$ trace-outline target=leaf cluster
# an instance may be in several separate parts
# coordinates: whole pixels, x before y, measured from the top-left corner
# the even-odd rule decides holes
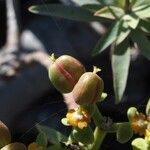
[[[114,89],[115,93],[116,103],[120,102],[126,87],[129,68],[131,58],[130,55],[134,48],[138,48],[143,55],[148,59],[150,59],[150,53],[149,46],[150,48],[150,43],[147,37],[150,32],[150,1],[148,0],[91,0],[72,0],[79,6],[69,6],[58,4],[51,4],[31,6],[29,9],[33,13],[45,15],[58,17],[62,17],[66,19],[70,19],[72,20],[90,22],[90,21],[107,22],[111,24],[111,25],[106,34],[102,37],[100,39],[93,50],[93,56],[97,55],[104,51],[111,45],[112,49],[111,57],[113,76]]]

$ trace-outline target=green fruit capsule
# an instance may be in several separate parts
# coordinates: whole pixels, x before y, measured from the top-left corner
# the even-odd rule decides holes
[[[0,150],[27,150],[27,148],[24,144],[20,143],[19,143],[15,142],[17,143],[12,143],[7,145]]]
[[[11,136],[10,132],[8,128],[4,123],[0,121],[0,148],[1,148],[10,143],[11,141]]]
[[[96,71],[94,71],[98,69],[96,67],[93,72],[87,72],[82,75],[72,91],[75,102],[80,105],[94,104],[95,103],[99,100],[103,91],[104,85],[103,80],[95,73],[99,71],[100,70]]]
[[[58,59],[54,60],[53,58],[53,64],[50,66],[49,71],[49,77],[52,83],[55,87],[56,89],[62,93],[68,93],[72,91],[75,85],[80,77],[85,71],[85,69],[83,65],[76,59],[70,56],[66,55],[62,55]]]

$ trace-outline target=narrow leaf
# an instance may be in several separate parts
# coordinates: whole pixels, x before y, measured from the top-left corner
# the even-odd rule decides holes
[[[115,43],[117,44],[115,45],[118,45],[127,38],[131,31],[131,30],[128,25],[126,21],[122,21],[122,22],[119,29],[118,34],[118,36]]]
[[[148,4],[144,4],[146,5],[143,5],[138,8],[138,7],[133,10],[135,14],[141,18],[141,19],[146,18],[150,18],[150,3],[148,6]],[[143,7],[142,8],[142,6],[143,6]]]
[[[122,8],[124,8],[124,0],[99,0],[102,4],[106,6],[107,5],[111,5],[116,6]]]
[[[126,87],[127,80],[129,68],[130,60],[130,51],[129,44],[127,40],[125,40],[125,41],[121,43],[121,44],[116,47],[112,55],[112,64],[113,76],[113,80],[115,95],[116,103],[119,103],[121,100]]]
[[[83,21],[87,22],[94,21],[109,21],[107,20],[106,19],[94,16],[93,13],[86,9],[80,7],[70,6],[63,5],[57,4],[46,4],[44,5],[39,5],[31,6],[29,9],[32,13],[44,15],[49,16],[61,17],[67,19],[79,21]]]
[[[149,145],[147,141],[145,139],[141,138],[136,138],[136,139],[132,141],[131,145],[132,145],[133,150],[149,150]]]
[[[82,8],[88,9],[90,11],[94,13],[103,7],[102,5],[92,4],[85,4],[87,5],[83,5]]]
[[[132,8],[134,9],[138,7],[140,7],[145,4],[148,5],[150,4],[150,1],[148,0],[141,0],[143,1],[139,0],[132,0],[133,2],[132,3],[133,7]]]
[[[150,21],[148,20],[140,20],[139,26],[138,26],[142,31],[147,33],[150,34]]]
[[[115,5],[121,8],[125,8],[124,7],[125,3],[124,5],[125,1],[123,0],[115,0]]]
[[[92,4],[102,4],[97,0],[71,0],[79,6],[87,5]]]
[[[66,137],[58,131],[57,131],[54,129],[49,127],[38,125],[37,126],[37,130],[38,128],[39,132],[44,132],[46,135],[48,139],[51,143],[56,144],[60,143],[62,141],[67,139],[67,137]]]
[[[139,22],[139,20],[138,16],[134,15],[136,14],[132,14],[128,15],[128,14],[124,16],[123,19],[129,26],[130,27],[133,29],[135,29],[137,26]]]
[[[138,0],[131,0],[130,2],[131,6],[134,6],[137,1]]]
[[[115,4],[114,0],[97,0],[103,5],[111,5]]]
[[[112,6],[108,6],[104,7],[101,9],[97,11],[96,11],[94,15],[97,16],[106,18],[113,19],[119,18],[124,15],[124,10],[118,7]]]
[[[121,21],[119,20],[114,23],[116,24],[113,24],[113,25],[107,32],[97,43],[93,51],[93,55],[96,55],[102,52],[103,51],[111,44],[116,40],[118,35],[118,31],[120,26]]]
[[[134,31],[131,36],[132,36],[133,41],[136,43],[137,43],[138,47],[143,55],[148,59],[150,60],[150,42],[147,38],[142,32],[138,30],[139,31]]]

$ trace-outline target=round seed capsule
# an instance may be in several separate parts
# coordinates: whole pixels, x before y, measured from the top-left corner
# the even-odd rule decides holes
[[[0,122],[0,148],[1,148],[6,145],[10,143],[11,141],[11,135],[9,130],[7,126],[1,121]]]
[[[95,73],[91,72],[87,72],[82,75],[72,91],[75,102],[80,105],[93,104],[97,102],[100,98],[103,91],[104,85],[103,80]]]
[[[68,93],[72,91],[75,85],[80,77],[85,71],[85,69],[83,65],[76,59],[70,56],[66,55],[63,55],[56,59],[50,67],[49,70],[49,77],[52,83],[55,87],[56,89],[62,93]]]
[[[27,148],[24,144],[20,143],[19,143],[15,142],[17,143],[12,143],[7,145],[0,150],[27,150]]]

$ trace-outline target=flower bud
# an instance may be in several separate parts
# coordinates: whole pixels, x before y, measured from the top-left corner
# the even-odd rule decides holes
[[[55,87],[58,90],[62,93],[67,93],[71,92],[81,75],[85,72],[85,69],[83,65],[76,59],[70,56],[66,55],[63,55],[61,56],[53,62],[49,69],[49,77],[52,83]]]
[[[150,99],[149,99],[146,106],[146,110],[144,111],[146,111],[146,115],[150,116]]]
[[[130,107],[127,112],[127,115],[130,122],[134,117],[135,117],[139,115],[139,113],[135,107]]]
[[[20,143],[19,143],[15,142],[17,143],[12,143],[7,145],[0,150],[27,150],[27,148],[24,144]]]
[[[103,91],[104,85],[103,81],[96,73],[92,72],[87,72],[82,75],[72,91],[74,99],[76,103],[81,105],[92,104],[96,103],[100,98]]]
[[[4,123],[0,121],[0,148],[1,148],[6,145],[10,143],[11,141],[11,136],[10,132],[8,128]]]

